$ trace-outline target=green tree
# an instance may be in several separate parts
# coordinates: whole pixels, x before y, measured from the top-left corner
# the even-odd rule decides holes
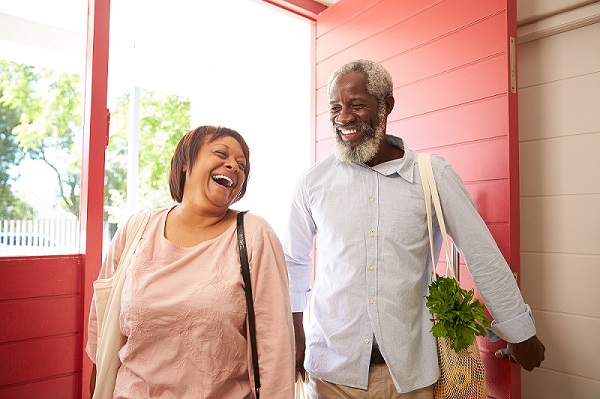
[[[149,90],[140,90],[139,171],[139,206],[150,209],[166,206],[172,202],[168,185],[168,178],[171,158],[178,140],[190,129],[190,104],[189,99],[182,97]],[[106,154],[105,195],[106,218],[111,222],[123,219],[126,203],[128,133],[130,120],[129,113],[131,93],[127,91],[117,97],[111,109],[110,139]]]
[[[6,107],[20,111],[20,124],[11,130],[20,148],[28,154],[31,159],[44,161],[55,173],[58,181],[57,194],[64,208],[75,215],[79,216],[79,194],[82,112],[81,96],[82,90],[82,78],[77,74],[62,73],[7,61],[0,61],[0,87],[3,91],[0,103]]]
[[[189,99],[174,95],[167,95],[153,91],[143,91],[141,97],[140,138],[140,161],[139,165],[140,187],[140,198],[144,198],[143,207],[152,208],[164,206],[173,203],[170,194],[168,181],[170,169],[170,162],[176,146],[182,136],[190,130],[190,104]]]
[[[10,129],[18,146],[6,146],[6,152],[20,158],[24,154],[35,160],[42,160],[55,171],[58,182],[57,195],[65,209],[78,216],[79,209],[82,121],[82,100],[83,80],[79,75],[59,73],[41,68],[0,60],[0,105],[19,114],[17,125]],[[140,173],[139,190],[141,200],[139,205],[148,208],[160,207],[171,203],[168,186],[168,176],[171,156],[178,141],[190,128],[190,101],[186,98],[142,89],[140,112],[140,146],[139,169]],[[127,177],[127,163],[130,93],[125,92],[119,96],[110,96],[118,99],[111,106],[110,142],[106,152],[105,179],[106,219],[125,208]],[[16,205],[16,198],[6,197]]]
[[[20,113],[15,109],[5,106],[0,102],[0,219],[9,219],[24,220],[31,219],[34,214],[33,208],[13,194],[12,189],[12,182],[18,178],[16,174],[15,170],[25,155],[19,148],[15,138],[12,133],[12,129],[19,124]],[[2,91],[0,88],[0,97],[2,97]]]

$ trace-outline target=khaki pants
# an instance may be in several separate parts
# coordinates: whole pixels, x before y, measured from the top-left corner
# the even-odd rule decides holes
[[[399,394],[395,388],[388,367],[383,363],[378,365],[371,365],[369,376],[369,389],[366,391],[361,389],[338,385],[324,381],[312,375],[307,373],[307,381],[304,389],[305,399],[433,399],[433,386],[428,387],[403,394]]]

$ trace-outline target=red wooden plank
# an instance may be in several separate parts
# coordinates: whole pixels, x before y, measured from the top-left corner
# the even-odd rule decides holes
[[[425,114],[485,99],[490,99],[506,93],[508,88],[508,72],[506,66],[506,59],[504,55],[499,55],[420,81],[399,88],[395,88],[394,95],[396,102],[394,109],[388,118],[389,122]],[[325,86],[317,90],[317,116],[329,112],[329,102]]]
[[[365,10],[382,1],[383,0],[354,0],[350,1],[344,1],[343,4],[334,4],[318,16],[319,20],[316,31],[316,35],[320,36],[331,30],[336,28],[345,22],[353,18]]]
[[[506,45],[506,37],[505,14],[497,14],[491,17],[481,20],[465,28],[460,29],[440,38],[401,54],[385,62],[386,67],[394,77],[394,86],[398,87],[448,71],[460,66],[468,64],[504,52]],[[468,43],[468,45],[458,45],[456,44]]]
[[[80,296],[64,296],[39,299],[31,299],[0,302],[0,343],[57,335],[77,333],[81,325],[81,313]]]
[[[473,102],[395,121],[388,121],[388,133],[402,137],[412,150],[434,152],[428,149],[449,145],[496,137],[508,134],[507,100],[505,95]],[[332,136],[331,125],[328,111],[318,115],[316,121],[317,139],[321,140]],[[474,119],[473,115],[480,116]]]
[[[479,100],[493,97],[507,92],[508,86],[508,74],[505,56],[501,55],[475,63],[435,77],[396,89],[394,93],[396,101],[395,107],[389,117],[390,120],[401,119],[431,112]]]
[[[317,116],[316,121],[316,139],[319,140],[329,139],[329,138],[333,137],[332,126],[329,117],[329,113],[327,112],[321,114]]]
[[[509,182],[506,180],[498,180],[496,181],[488,181],[467,183],[465,186],[469,194],[473,200],[480,215],[487,223],[509,223]]]
[[[327,139],[319,141],[316,144],[316,161],[320,160],[331,154],[333,150],[334,141],[333,137]]]
[[[373,4],[369,7],[364,8],[358,13],[352,16],[342,23],[339,23],[335,28],[323,33],[318,29],[317,33],[318,43],[316,56],[318,61],[322,60],[327,57],[331,56],[329,49],[337,48],[341,50],[362,41],[367,38],[397,25],[405,23],[408,19],[440,2],[442,0],[413,0],[409,2],[393,0],[385,0]]]
[[[435,152],[435,148],[502,136],[506,136],[508,132],[507,102],[505,94],[497,97],[488,98],[478,101],[399,120],[388,123],[388,132],[402,137],[410,148],[417,151]]]
[[[460,176],[465,183],[476,181],[489,180],[501,180],[508,179],[508,163],[506,155],[508,149],[507,138],[500,138],[472,143],[462,144],[457,146],[441,148],[436,149],[435,152],[447,159]]]
[[[434,41],[461,29],[470,29],[477,21],[492,17],[505,11],[500,0],[480,2],[473,2],[469,0],[455,0],[442,2],[407,20],[375,35],[364,32],[361,40],[354,42],[345,43],[337,41],[328,42],[323,38],[317,37],[316,47],[317,57],[317,88],[325,87],[329,75],[340,65],[344,62],[359,58],[368,58],[385,64],[394,57]],[[395,15],[392,10],[384,10],[386,14]],[[506,30],[502,30],[499,34],[506,38]],[[380,45],[386,42],[390,45]],[[353,20],[347,24],[354,24]]]
[[[56,295],[77,294],[81,292],[81,284],[80,255],[67,255],[65,256],[13,258],[0,258],[0,301],[12,299],[40,297]]]
[[[81,336],[77,335],[70,335],[29,341],[23,341],[0,345],[0,387],[64,375],[76,372],[80,369],[81,350],[80,345]]]
[[[77,373],[64,376],[62,376],[45,380],[32,382],[20,385],[4,387],[0,387],[0,398],[5,399],[13,398],[24,399],[59,399],[76,398],[80,397],[78,390],[78,380],[81,376]]]
[[[516,396],[507,396],[506,389],[507,384],[510,384],[511,378],[510,361],[507,359],[496,359],[493,353],[487,353],[483,352],[482,356],[486,369],[487,394],[489,398],[511,398]]]

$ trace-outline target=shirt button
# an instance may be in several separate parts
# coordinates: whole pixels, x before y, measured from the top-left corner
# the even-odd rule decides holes
[[[370,271],[372,271],[376,268],[372,265],[370,265],[369,268]]]
[[[375,300],[374,299],[370,299],[369,302],[369,304],[374,304],[375,302]]]
[[[374,197],[370,197],[369,201],[372,203],[375,201]]]
[[[370,339],[366,338],[365,337],[364,342],[365,344],[369,344],[370,343]]]
[[[371,167],[370,166],[368,170],[371,172],[373,171],[373,168]]]
[[[374,237],[375,235],[374,231],[370,231],[369,235],[371,236],[369,237]]]

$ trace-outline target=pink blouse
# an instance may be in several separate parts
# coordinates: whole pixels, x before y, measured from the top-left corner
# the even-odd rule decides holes
[[[235,223],[218,237],[189,248],[176,245],[164,237],[165,218],[172,207],[153,212],[139,245],[132,258],[123,288],[120,318],[121,330],[128,340],[119,353],[121,364],[116,381],[115,398],[188,398],[243,399],[252,397],[253,383],[250,346],[247,337],[245,295],[241,273]],[[245,230],[253,291],[262,398],[269,399],[294,397],[294,337],[289,300],[287,269],[281,245],[273,230],[264,219],[252,214],[245,214]],[[115,235],[100,272],[102,278],[110,277],[114,272],[125,243],[126,223]],[[86,351],[95,363],[97,330],[95,307],[92,302]]]

